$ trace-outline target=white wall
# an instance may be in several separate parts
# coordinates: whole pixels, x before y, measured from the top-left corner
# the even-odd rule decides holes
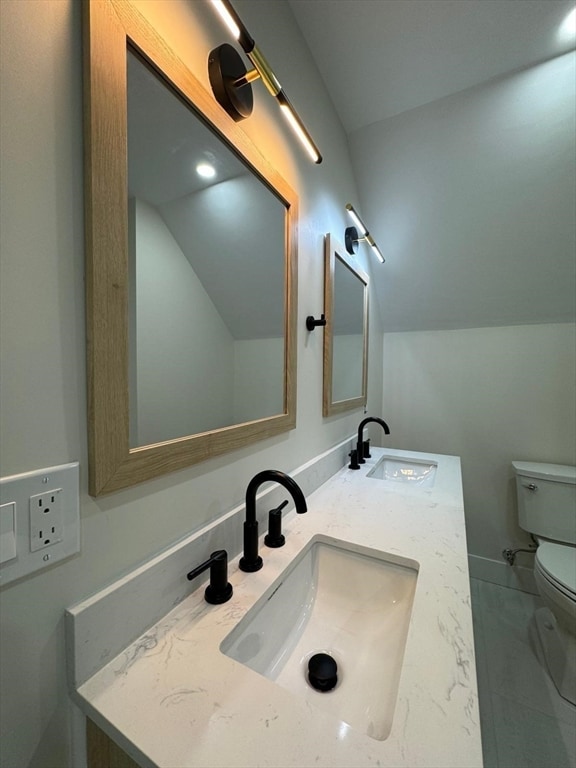
[[[322,419],[322,333],[307,334],[304,320],[309,313],[318,316],[323,308],[323,239],[325,232],[344,233],[346,201],[357,197],[345,137],[286,3],[242,2],[242,17],[281,75],[284,87],[308,124],[326,159],[322,166],[311,165],[282,121],[275,102],[255,83],[255,112],[244,128],[300,195],[298,340],[298,403],[297,430],[105,498],[91,499],[87,494],[87,455],[85,379],[81,43],[81,2],[74,0],[5,0],[1,1],[2,191],[0,310],[2,384],[1,388],[0,475],[4,476],[78,459],[81,463],[81,555],[2,590],[1,695],[1,759],[3,768],[66,768],[69,764],[69,718],[66,686],[63,616],[66,607],[94,592],[172,542],[242,501],[250,477],[267,466],[288,472],[354,432],[362,412]],[[138,5],[206,86],[208,51],[227,37],[208,4],[181,0],[139,0]],[[379,415],[381,400],[382,345],[376,303],[372,301],[369,411]],[[361,269],[370,270],[359,253]]]
[[[136,344],[137,440],[133,445],[146,445],[227,426],[233,423],[234,340],[206,291],[156,208],[142,200],[135,200],[135,228],[136,338],[130,341]]]
[[[391,428],[390,445],[399,448],[460,455],[462,463],[468,545],[470,554],[502,562],[501,549],[530,539],[517,525],[515,492],[511,464],[515,459],[576,465],[576,326],[572,324],[549,324],[443,331],[391,333],[384,334],[384,374],[383,413]],[[518,564],[531,565],[530,556],[519,556]]]
[[[576,56],[573,52],[357,130],[350,137],[351,152],[361,195],[361,209],[386,257],[385,276],[380,292],[383,325],[387,331],[446,329],[540,323],[573,322],[576,316],[576,216]]]
[[[275,415],[284,412],[284,388],[282,384],[285,371],[284,338],[241,340],[234,342],[233,423],[238,423]]]
[[[362,366],[364,351],[364,335],[346,334],[335,334],[333,338],[333,359],[332,366],[333,370],[332,391],[333,401],[339,401],[362,396]]]

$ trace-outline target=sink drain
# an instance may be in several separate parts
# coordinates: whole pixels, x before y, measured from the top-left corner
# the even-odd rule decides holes
[[[336,686],[338,679],[338,674],[337,663],[332,657],[325,653],[317,653],[310,658],[308,664],[308,681],[313,688],[321,692],[327,692],[331,690]]]

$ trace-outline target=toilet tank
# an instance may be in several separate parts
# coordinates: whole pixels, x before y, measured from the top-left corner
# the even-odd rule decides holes
[[[551,540],[576,544],[576,467],[561,465],[519,461],[512,464],[516,477],[519,523],[524,530]]]

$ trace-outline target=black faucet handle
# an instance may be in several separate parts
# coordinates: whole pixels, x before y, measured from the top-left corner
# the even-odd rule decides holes
[[[226,602],[232,597],[233,591],[232,585],[228,582],[227,573],[228,558],[226,550],[217,550],[210,555],[209,559],[189,572],[187,575],[188,580],[192,580],[210,568],[210,582],[205,591],[205,598],[208,603],[213,604],[220,604]]]
[[[349,454],[349,456],[351,460],[349,465],[348,466],[349,469],[355,470],[359,470],[360,466],[358,462],[358,454],[357,449],[353,449]]]
[[[282,510],[288,504],[288,500],[285,500],[275,509],[269,511],[268,520],[268,532],[264,539],[264,544],[270,548],[278,548],[284,546],[285,542],[285,538],[281,531],[282,515]]]

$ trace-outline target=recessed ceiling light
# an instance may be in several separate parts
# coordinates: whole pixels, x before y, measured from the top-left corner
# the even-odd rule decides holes
[[[559,37],[562,42],[568,42],[572,40],[576,37],[576,6],[566,16],[559,29]]]
[[[197,174],[203,178],[208,179],[214,178],[216,174],[215,168],[210,164],[205,162],[201,162],[196,166],[196,170]]]

